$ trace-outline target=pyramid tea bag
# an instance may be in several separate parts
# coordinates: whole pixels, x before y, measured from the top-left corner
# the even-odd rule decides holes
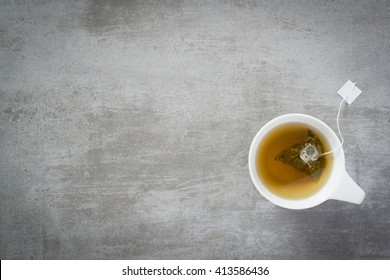
[[[304,172],[314,178],[318,178],[321,174],[321,172],[324,167],[325,162],[323,157],[321,157],[322,151],[322,145],[317,135],[316,135],[310,130],[308,130],[308,134],[306,138],[303,142],[296,144],[282,151],[276,155],[275,159],[280,161],[295,168],[296,170]]]

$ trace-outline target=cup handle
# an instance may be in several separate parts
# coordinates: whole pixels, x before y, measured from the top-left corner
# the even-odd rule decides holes
[[[332,195],[331,193],[330,199],[332,199],[344,201],[357,204],[361,204],[365,197],[365,193],[350,176],[345,170],[340,181],[339,185]]]

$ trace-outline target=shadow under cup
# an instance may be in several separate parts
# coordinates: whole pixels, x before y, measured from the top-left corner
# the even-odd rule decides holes
[[[259,192],[266,198],[273,203],[282,207],[294,209],[302,209],[315,206],[327,200],[336,187],[344,169],[344,154],[339,140],[334,132],[325,123],[318,119],[308,115],[300,114],[289,114],[275,118],[262,127],[253,140],[250,148],[249,157],[249,169],[252,180]],[[276,130],[291,126],[295,126],[306,129],[306,131],[311,130],[319,137],[325,152],[332,150],[336,150],[335,152],[325,156],[326,160],[324,169],[317,180],[311,180],[310,176],[303,177],[302,181],[297,180],[292,184],[279,184],[267,177],[267,172],[261,172],[262,168],[259,164],[267,165],[264,169],[268,168],[272,174],[273,169],[269,167],[266,161],[258,160],[261,157],[262,149],[266,148],[263,152],[272,154],[268,145],[272,145],[272,141],[267,138],[272,136]],[[286,165],[286,169],[293,169],[294,168]],[[279,161],[278,165],[285,165],[285,164]]]

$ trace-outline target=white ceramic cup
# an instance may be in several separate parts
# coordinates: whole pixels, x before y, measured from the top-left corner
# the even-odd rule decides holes
[[[299,199],[290,199],[279,196],[270,191],[264,184],[263,181],[257,171],[256,164],[256,160],[257,152],[263,138],[274,128],[282,124],[291,123],[303,123],[321,132],[326,139],[333,151],[340,146],[340,142],[337,136],[331,128],[319,119],[305,114],[287,114],[278,117],[270,121],[261,128],[254,138],[250,147],[249,154],[249,169],[252,180],[258,191],[267,199],[271,202],[279,206],[290,209],[304,209],[316,206],[329,199],[341,200],[357,204],[361,204],[364,199],[365,193],[348,174],[345,169],[345,160],[343,148],[339,148],[333,155],[334,159],[328,179],[320,189],[310,196]]]

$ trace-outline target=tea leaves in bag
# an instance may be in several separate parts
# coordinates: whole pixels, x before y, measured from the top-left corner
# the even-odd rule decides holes
[[[297,170],[304,172],[314,178],[319,178],[320,175],[325,163],[324,158],[320,156],[322,152],[322,145],[317,135],[316,135],[310,130],[308,130],[308,134],[306,138],[303,142],[296,144],[280,152],[275,158],[275,159],[280,161],[291,166]]]

